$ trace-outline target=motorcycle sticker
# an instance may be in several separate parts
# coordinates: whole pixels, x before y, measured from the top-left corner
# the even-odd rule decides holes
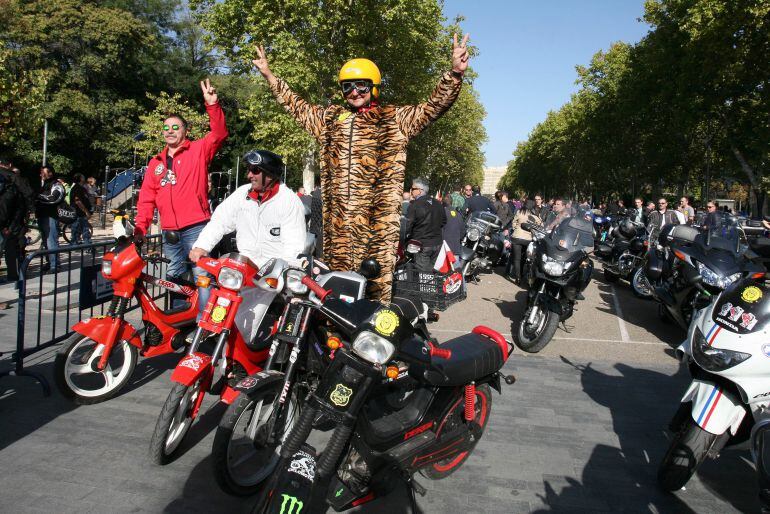
[[[311,455],[301,450],[294,454],[288,471],[299,475],[311,481],[314,481],[315,473],[315,458]]]
[[[754,314],[748,313],[744,313],[741,317],[740,325],[746,329],[746,330],[751,331],[756,324],[757,323],[757,319]]]
[[[451,275],[445,279],[443,286],[444,294],[450,294],[454,293],[459,290],[462,285],[462,277],[460,273],[456,272]]]
[[[211,316],[211,320],[215,322],[215,323],[219,323],[223,321],[225,317],[226,313],[226,309],[221,306],[216,306],[212,311]]]
[[[332,403],[337,406],[342,407],[346,406],[349,402],[349,400],[353,392],[352,389],[342,384],[337,384],[332,392],[329,397]]]
[[[293,496],[286,494],[281,494],[282,499],[280,514],[300,514],[304,505],[304,503]]]
[[[246,377],[239,382],[237,386],[239,388],[245,389],[249,389],[256,385],[257,384],[257,380],[253,377]]]
[[[739,321],[744,312],[744,309],[739,306],[733,306],[729,311],[728,315],[726,316],[732,321]]]
[[[742,300],[748,303],[754,303],[761,299],[763,295],[762,290],[755,286],[749,286],[742,291],[741,296]]]
[[[196,355],[191,355],[183,359],[178,365],[182,367],[187,367],[195,371],[198,371],[203,360],[200,356]]]
[[[399,319],[396,313],[390,310],[385,309],[380,311],[379,311],[374,321],[375,330],[382,335],[388,337],[394,333],[399,324]]]
[[[731,303],[727,302],[722,307],[720,311],[719,316],[725,317],[733,306]]]
[[[154,171],[154,174],[157,176],[161,175],[164,172],[165,168],[163,164],[158,164]]]

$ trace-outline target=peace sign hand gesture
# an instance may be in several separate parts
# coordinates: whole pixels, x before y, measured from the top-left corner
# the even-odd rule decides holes
[[[257,57],[251,62],[256,66],[258,70],[265,78],[269,78],[272,73],[269,67],[264,46],[260,45],[256,48]]]
[[[466,45],[470,35],[466,33],[463,38],[461,43],[458,45],[457,35],[456,32],[453,36],[452,68],[452,71],[459,73],[464,73],[468,66],[469,54]]]
[[[200,82],[200,84],[204,98],[205,103],[208,105],[212,105],[218,102],[218,97],[216,93],[216,89],[212,86],[208,78]]]

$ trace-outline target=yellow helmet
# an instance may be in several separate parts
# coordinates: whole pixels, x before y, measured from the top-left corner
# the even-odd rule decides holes
[[[381,84],[381,73],[375,63],[370,60],[362,58],[357,58],[347,61],[342,67],[339,73],[338,82],[350,80],[369,80],[373,83],[372,92],[372,96],[376,98],[379,96],[379,88]]]

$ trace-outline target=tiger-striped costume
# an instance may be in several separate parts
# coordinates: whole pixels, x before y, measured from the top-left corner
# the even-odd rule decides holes
[[[364,258],[375,257],[383,268],[380,277],[371,282],[368,293],[371,298],[389,301],[391,296],[392,277],[398,241],[403,185],[405,176],[406,148],[408,141],[441,116],[453,103],[459,94],[462,82],[447,72],[442,77],[427,102],[411,106],[377,106],[367,111],[356,113],[338,105],[325,107],[311,105],[294,93],[283,80],[279,79],[271,89],[277,99],[286,109],[321,145],[321,179],[323,206],[323,252],[325,262],[334,270],[357,270]]]

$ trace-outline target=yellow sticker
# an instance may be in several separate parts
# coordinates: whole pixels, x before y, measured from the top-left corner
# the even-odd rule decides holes
[[[346,120],[347,118],[351,116],[352,113],[349,111],[344,111],[339,115],[338,120],[339,121],[341,122]]]
[[[377,315],[374,322],[375,330],[386,337],[392,335],[399,325],[399,319],[396,313],[390,310],[381,310]]]
[[[456,211],[452,210],[451,212],[450,210],[450,214],[452,217],[456,217],[457,215]]]
[[[218,323],[224,320],[227,310],[222,306],[216,306],[212,311],[211,316],[211,320]]]
[[[342,384],[337,384],[332,392],[329,397],[333,404],[337,406],[342,407],[347,405],[352,394],[352,389]]]
[[[750,286],[743,290],[741,297],[742,300],[748,303],[753,303],[761,299],[763,295],[762,290],[755,286]]]

